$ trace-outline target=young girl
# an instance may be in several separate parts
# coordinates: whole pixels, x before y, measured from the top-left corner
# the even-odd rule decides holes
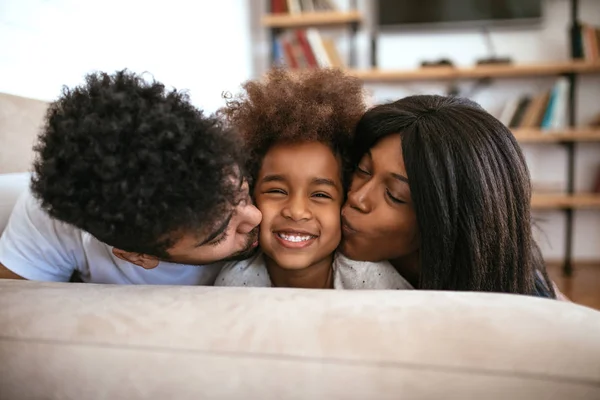
[[[407,289],[411,287],[388,262],[373,263],[352,261],[335,252],[341,240],[340,210],[345,199],[347,177],[351,167],[347,161],[354,127],[365,110],[362,87],[359,81],[336,70],[318,69],[299,72],[289,72],[277,69],[270,72],[264,80],[246,82],[244,92],[222,111],[232,125],[242,132],[249,157],[248,168],[252,178],[252,190],[254,199],[263,216],[260,227],[259,242],[261,251],[249,259],[226,264],[215,282],[216,286],[242,286],[351,289]]]

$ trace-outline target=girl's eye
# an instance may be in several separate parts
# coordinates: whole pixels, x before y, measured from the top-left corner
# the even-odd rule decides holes
[[[287,193],[284,190],[280,189],[270,189],[266,191],[265,192],[265,193],[274,194],[281,194],[285,195]]]
[[[387,188],[386,190],[386,194],[390,199],[392,201],[395,203],[399,204],[403,204],[406,202],[404,201],[399,199],[393,196],[389,190]]]
[[[332,199],[332,195],[331,197],[329,194],[322,192],[318,192],[313,194],[314,197],[321,198]]]

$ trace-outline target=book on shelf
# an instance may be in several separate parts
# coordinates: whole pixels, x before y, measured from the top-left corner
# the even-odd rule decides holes
[[[291,69],[304,68],[320,68],[333,67],[342,68],[344,65],[333,40],[329,38],[324,38],[318,30],[314,28],[305,29],[289,30],[276,37],[273,44],[275,59],[275,65],[280,66],[285,66]]]
[[[535,95],[524,95],[511,99],[507,102],[500,115],[499,119],[503,124],[512,129],[525,128],[537,128],[550,131],[563,129],[569,127],[568,108],[569,83],[566,77],[560,77],[556,82],[552,88]]]
[[[600,27],[596,27],[586,23],[583,23],[579,25],[575,35],[575,47],[574,58],[581,58],[587,61],[596,62],[600,60]]]
[[[276,14],[298,14],[308,12],[313,12],[336,11],[337,8],[332,0],[271,0],[271,13]]]
[[[596,175],[593,190],[594,193],[600,194],[600,166],[599,164],[597,168]]]

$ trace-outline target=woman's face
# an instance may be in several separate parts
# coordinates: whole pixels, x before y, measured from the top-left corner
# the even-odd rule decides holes
[[[402,258],[415,254],[419,248],[419,233],[402,153],[400,134],[393,134],[385,137],[379,141],[363,157],[354,173],[347,200],[342,210],[343,236],[341,251],[348,257],[355,260],[375,262]]]

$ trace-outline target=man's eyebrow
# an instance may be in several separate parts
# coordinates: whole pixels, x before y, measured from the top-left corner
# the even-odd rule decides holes
[[[199,247],[203,245],[212,241],[223,233],[227,228],[230,222],[233,215],[233,211],[217,229],[201,242],[196,245],[196,247]]]
[[[402,175],[394,173],[391,173],[392,177],[408,184],[409,182],[408,178]]]

